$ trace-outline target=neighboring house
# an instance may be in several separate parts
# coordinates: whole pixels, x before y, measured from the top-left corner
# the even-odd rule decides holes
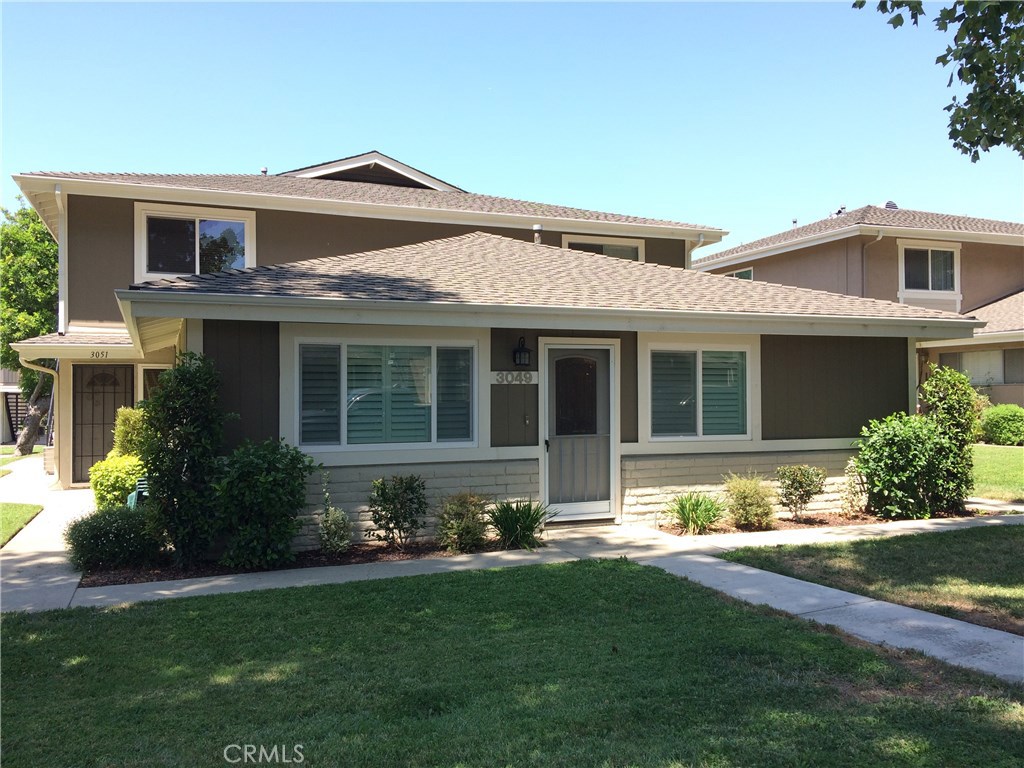
[[[889,202],[885,207],[866,206],[735,247],[694,262],[694,269],[746,279],[803,287],[958,312],[987,322],[971,338],[920,342],[919,349],[921,376],[930,362],[953,366],[970,374],[973,383],[988,394],[994,403],[1024,403],[1024,224],[901,209]]]
[[[912,406],[916,384],[915,345],[920,340],[970,337],[978,322],[939,310],[727,279],[687,269],[695,247],[722,239],[720,229],[471,194],[377,153],[276,175],[25,174],[14,177],[60,243],[60,332],[15,345],[25,362],[59,358],[56,438],[59,480],[65,486],[87,482],[88,467],[107,452],[114,409],[143,399],[179,350],[204,352],[220,369],[222,406],[241,417],[227,424],[227,441],[283,437],[331,469],[334,498],[351,511],[365,503],[371,480],[384,474],[421,474],[432,497],[462,489],[497,497],[533,497],[560,508],[563,520],[654,520],[673,489],[718,483],[724,471],[767,470],[791,461],[813,461],[840,475],[852,440],[866,421]]]
[[[0,369],[0,397],[2,397],[2,413],[0,413],[0,442],[5,444],[15,442],[27,411],[21,395],[19,372],[6,369]]]

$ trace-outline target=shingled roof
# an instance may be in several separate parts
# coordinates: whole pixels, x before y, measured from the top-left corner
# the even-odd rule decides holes
[[[32,172],[21,176],[111,183],[177,189],[233,193],[429,210],[507,215],[699,230],[709,232],[724,232],[718,228],[667,220],[640,217],[456,191],[444,191],[350,181],[317,179],[281,175],[223,174],[157,174],[135,173],[45,172]]]
[[[984,335],[994,333],[1003,333],[1024,330],[1024,291],[1019,291],[1008,296],[977,308],[969,313],[977,318],[986,322],[986,326],[975,331],[976,335]]]
[[[1020,236],[1024,245],[1024,223],[1011,222],[906,209],[893,209],[869,205],[802,226],[797,227],[698,259],[694,263],[701,266],[777,248],[790,243],[797,243],[809,238],[840,232],[858,226],[870,226],[925,230],[939,232]]]
[[[722,276],[546,246],[480,232],[375,251],[210,274],[187,276],[135,284],[132,290],[168,294],[205,294],[214,296],[277,299],[312,297],[319,301],[360,301],[501,307],[527,307],[618,312],[739,313],[763,316],[791,316],[936,321],[964,321],[963,316],[943,311],[774,284],[738,280]]]

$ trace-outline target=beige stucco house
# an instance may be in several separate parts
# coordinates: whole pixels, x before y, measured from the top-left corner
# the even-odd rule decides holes
[[[560,508],[563,520],[654,521],[672,491],[719,482],[723,473],[809,460],[840,475],[852,441],[867,420],[912,407],[916,383],[915,345],[932,339],[969,338],[980,322],[940,309],[731,279],[690,270],[694,250],[727,234],[717,228],[472,194],[377,152],[276,175],[22,174],[14,178],[60,243],[60,327],[57,333],[16,344],[23,362],[43,367],[57,359],[56,468],[63,486],[87,483],[89,466],[108,451],[114,409],[144,399],[160,373],[183,349],[205,353],[220,370],[223,407],[241,417],[228,423],[228,441],[284,437],[330,468],[335,499],[352,511],[365,503],[371,479],[388,473],[420,473],[434,497],[457,490],[542,500]]]
[[[765,282],[797,286],[956,312],[986,321],[970,339],[928,340],[919,342],[920,373],[932,361],[967,371],[973,382],[996,402],[1024,404],[1024,224],[900,209],[890,203],[884,207],[868,206],[850,211],[840,211],[826,219],[791,229],[697,260],[693,267],[702,271]]]

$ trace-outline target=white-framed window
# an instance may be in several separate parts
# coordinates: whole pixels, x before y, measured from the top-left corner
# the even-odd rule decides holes
[[[655,347],[650,350],[650,427],[652,440],[736,437],[749,437],[749,415],[750,371],[748,350],[737,348],[715,348]]]
[[[899,295],[901,299],[934,297],[960,300],[960,244],[953,242],[898,240],[899,260]]]
[[[972,385],[982,387],[995,385],[1024,383],[1024,348],[1015,348],[1002,350],[984,350],[948,353],[941,353],[939,357],[940,365],[954,368],[968,375]]]
[[[254,211],[148,203],[135,203],[135,281],[155,280],[173,276],[214,272],[230,269],[239,269],[256,265],[256,228]]]
[[[476,438],[476,345],[461,343],[411,343],[393,344],[370,341],[333,342],[319,339],[298,341],[298,436],[300,446],[347,448],[372,447],[418,447],[472,445]]]
[[[164,371],[169,369],[173,366],[169,364],[147,364],[147,365],[136,365],[136,382],[135,391],[137,401],[145,400],[149,398],[150,394],[159,386],[158,378]]]
[[[726,273],[722,273],[726,276],[744,280],[753,280],[753,267],[743,269]]]
[[[645,241],[642,239],[562,234],[562,248],[581,251],[641,262],[645,262]]]

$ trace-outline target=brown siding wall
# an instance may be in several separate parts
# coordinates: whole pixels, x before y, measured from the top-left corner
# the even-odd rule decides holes
[[[989,245],[977,243],[963,243],[961,251],[962,310],[969,311],[1024,289],[1024,247]]]
[[[518,346],[519,337],[524,337],[526,346],[533,350],[530,368],[521,370],[538,371],[539,336],[613,338],[620,339],[620,425],[621,443],[635,443],[638,439],[637,362],[637,334],[632,332],[603,332],[583,331],[491,329],[491,368],[495,371],[514,370],[511,351]],[[539,385],[514,385],[492,384],[491,389],[491,442],[494,447],[537,445]]]
[[[233,448],[246,439],[257,441],[279,437],[279,325],[271,322],[224,321],[206,320],[204,324],[203,337],[204,354],[213,360],[221,378],[221,406],[225,412],[238,414],[240,418],[228,420],[225,425],[225,446]]]
[[[70,322],[78,324],[117,323],[124,322],[112,293],[117,288],[127,288],[134,280],[134,202],[129,200],[71,195],[68,200],[68,309]]]
[[[72,323],[86,324],[123,322],[112,293],[115,289],[128,287],[134,280],[134,200],[73,195],[69,199],[69,317]],[[420,222],[411,222],[256,209],[256,243],[258,264],[268,265],[410,244],[427,240],[457,236],[479,230],[531,242],[534,234],[530,228],[514,229]],[[682,267],[684,259],[684,240],[646,239],[646,261]],[[543,231],[542,242],[560,248],[562,232],[551,229]]]
[[[908,363],[906,339],[845,337],[767,336],[761,338],[762,435],[764,439],[827,438],[855,437],[870,419],[878,419],[897,411],[906,411],[908,403]]]

